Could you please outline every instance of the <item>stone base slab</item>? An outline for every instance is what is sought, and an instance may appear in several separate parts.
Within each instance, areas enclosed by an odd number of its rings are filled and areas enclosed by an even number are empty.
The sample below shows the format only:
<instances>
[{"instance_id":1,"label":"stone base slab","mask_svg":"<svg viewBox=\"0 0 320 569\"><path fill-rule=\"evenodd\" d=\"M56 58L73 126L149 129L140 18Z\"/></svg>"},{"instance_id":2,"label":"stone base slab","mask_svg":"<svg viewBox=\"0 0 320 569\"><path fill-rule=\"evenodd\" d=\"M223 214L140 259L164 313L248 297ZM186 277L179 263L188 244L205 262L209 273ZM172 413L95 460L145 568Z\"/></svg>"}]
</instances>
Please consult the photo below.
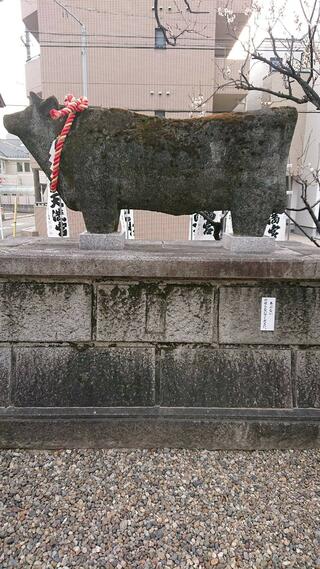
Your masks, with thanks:
<instances>
[{"instance_id":1,"label":"stone base slab","mask_svg":"<svg viewBox=\"0 0 320 569\"><path fill-rule=\"evenodd\" d=\"M17 277L73 278L97 278L106 280L110 278L133 279L183 279L195 281L225 279L253 279L269 281L275 280L280 281L320 281L320 248L293 241L277 243L275 255L266 254L241 256L227 251L220 241L214 243L206 241L190 242L148 242L137 240L125 240L125 247L116 254L111 250L89 254L84 250L79 250L79 240L55 238L34 238L8 238L1 241L0 252L0 260L1 278Z\"/></svg>"},{"instance_id":2,"label":"stone base slab","mask_svg":"<svg viewBox=\"0 0 320 569\"><path fill-rule=\"evenodd\" d=\"M116 232L107 234L96 234L85 232L80 234L79 241L79 248L82 250L120 250L124 249L125 239L125 234Z\"/></svg>"},{"instance_id":3,"label":"stone base slab","mask_svg":"<svg viewBox=\"0 0 320 569\"><path fill-rule=\"evenodd\" d=\"M233 253L237 253L241 254L245 253L262 254L266 254L274 252L276 248L276 244L275 239L268 237L237 236L226 234L223 236L222 243L223 247Z\"/></svg>"},{"instance_id":4,"label":"stone base slab","mask_svg":"<svg viewBox=\"0 0 320 569\"><path fill-rule=\"evenodd\" d=\"M309 410L240 409L170 408L155 409L147 408L59 408L30 408L20 409L0 408L0 448L58 449L65 448L183 448L217 450L246 450L316 448L320 448L320 410Z\"/></svg>"}]
</instances>

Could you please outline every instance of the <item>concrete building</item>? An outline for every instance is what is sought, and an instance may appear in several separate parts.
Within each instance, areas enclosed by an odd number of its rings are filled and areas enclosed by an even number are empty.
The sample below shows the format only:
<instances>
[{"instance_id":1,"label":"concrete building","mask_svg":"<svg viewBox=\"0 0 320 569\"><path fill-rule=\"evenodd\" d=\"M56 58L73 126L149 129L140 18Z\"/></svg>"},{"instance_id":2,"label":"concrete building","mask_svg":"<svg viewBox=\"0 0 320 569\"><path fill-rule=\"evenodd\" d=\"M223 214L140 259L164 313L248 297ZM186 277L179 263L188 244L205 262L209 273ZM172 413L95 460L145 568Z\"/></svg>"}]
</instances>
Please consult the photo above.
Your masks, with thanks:
<instances>
[{"instance_id":1,"label":"concrete building","mask_svg":"<svg viewBox=\"0 0 320 569\"><path fill-rule=\"evenodd\" d=\"M305 166L304 170L320 167L320 115L311 103L299 104L289 100L280 99L272 94L256 91L251 91L236 110L251 110L268 107L292 106L298 109L298 119L289 155L288 182L288 208L300 209L304 207L301 197L301 189L293 177L299 172L301 165ZM277 92L282 92L286 89L282 76L265 64L255 62L250 72L250 81L255 85ZM308 235L320 238L310 214L306 211L290 212L292 217ZM313 183L308 190L308 200L310 204L316 203L320 198L319 184ZM261 46L260 52L268 58L273 56L268 40L265 40ZM293 95L299 97L303 94L298 84L293 83ZM302 232L292 223L289 231L296 233ZM319 220L320 213L319 204L314 208L315 215ZM307 77L310 72L307 68L305 72Z\"/></svg>"},{"instance_id":2,"label":"concrete building","mask_svg":"<svg viewBox=\"0 0 320 569\"><path fill-rule=\"evenodd\" d=\"M226 5L225 0L203 0L197 3L197 14L187 13L183 1L162 0L159 4L159 13L162 23L176 35L186 30L179 38L174 48L166 44L161 29L156 24L153 0L136 0L132 3L125 0L72 0L58 3L66 4L67 12L53 0L49 3L38 0L21 0L22 16L27 30L32 33L40 45L40 56L26 61L26 84L28 92L32 90L44 97L55 94L62 103L65 95L71 92L78 96L84 94L81 50L85 41L87 54L88 96L90 105L127 108L147 114L176 118L188 117L192 108L192 101L200 95L208 101L203 108L204 112L215 112L232 110L246 94L229 87L210 98L218 85L225 82L222 76L222 70L235 42L228 34L224 17L218 15L218 8ZM134 211L135 238L156 239L188 239L190 235L190 216L178 218L158 213ZM236 14L235 25L239 35L247 20L246 9L250 4L249 0L233 0L232 6ZM228 59L228 66L234 74L238 71L241 61ZM84 25L87 34L81 36Z\"/></svg>"}]
</instances>

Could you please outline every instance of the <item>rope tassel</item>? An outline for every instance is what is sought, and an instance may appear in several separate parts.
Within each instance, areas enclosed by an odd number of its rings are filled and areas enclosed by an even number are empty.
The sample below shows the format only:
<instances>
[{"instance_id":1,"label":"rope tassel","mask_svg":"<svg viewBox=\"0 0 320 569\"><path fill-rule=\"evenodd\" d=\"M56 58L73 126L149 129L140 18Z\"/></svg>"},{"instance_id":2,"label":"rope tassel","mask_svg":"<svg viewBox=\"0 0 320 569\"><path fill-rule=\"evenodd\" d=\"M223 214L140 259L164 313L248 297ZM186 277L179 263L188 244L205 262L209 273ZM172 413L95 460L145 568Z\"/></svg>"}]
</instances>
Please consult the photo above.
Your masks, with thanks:
<instances>
[{"instance_id":1,"label":"rope tassel","mask_svg":"<svg viewBox=\"0 0 320 569\"><path fill-rule=\"evenodd\" d=\"M66 115L67 119L61 132L56 141L54 157L50 181L50 191L53 192L57 191L60 166L61 153L66 139L69 133L77 113L82 112L88 108L88 99L85 97L81 97L77 99L72 95L70 94L65 97L64 105L66 106L63 109L59 110L54 109L50 110L50 117L55 120Z\"/></svg>"}]
</instances>

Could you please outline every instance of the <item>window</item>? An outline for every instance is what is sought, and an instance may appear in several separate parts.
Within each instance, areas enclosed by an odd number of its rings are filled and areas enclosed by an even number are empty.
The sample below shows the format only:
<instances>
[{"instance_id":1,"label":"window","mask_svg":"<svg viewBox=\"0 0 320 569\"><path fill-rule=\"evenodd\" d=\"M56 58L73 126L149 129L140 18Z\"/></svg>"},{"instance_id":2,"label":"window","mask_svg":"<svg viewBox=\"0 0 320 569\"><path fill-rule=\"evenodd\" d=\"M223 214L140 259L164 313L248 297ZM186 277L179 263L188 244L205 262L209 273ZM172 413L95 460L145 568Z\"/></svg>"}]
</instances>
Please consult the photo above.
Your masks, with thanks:
<instances>
[{"instance_id":1,"label":"window","mask_svg":"<svg viewBox=\"0 0 320 569\"><path fill-rule=\"evenodd\" d=\"M282 59L277 57L270 57L270 62L274 65L278 67L279 66L282 64ZM273 66L272 68L270 65L270 72L276 72L276 68L275 70Z\"/></svg>"},{"instance_id":2,"label":"window","mask_svg":"<svg viewBox=\"0 0 320 569\"><path fill-rule=\"evenodd\" d=\"M5 162L2 160L0 160L0 174L4 174L5 172Z\"/></svg>"},{"instance_id":3,"label":"window","mask_svg":"<svg viewBox=\"0 0 320 569\"><path fill-rule=\"evenodd\" d=\"M155 115L156 116L160 118L165 118L165 111L163 110L156 110L154 111Z\"/></svg>"},{"instance_id":4,"label":"window","mask_svg":"<svg viewBox=\"0 0 320 569\"><path fill-rule=\"evenodd\" d=\"M44 198L45 193L47 189L47 184L45 183L40 183L40 190L41 192L42 202L45 201Z\"/></svg>"},{"instance_id":5,"label":"window","mask_svg":"<svg viewBox=\"0 0 320 569\"><path fill-rule=\"evenodd\" d=\"M30 163L28 162L17 162L17 172L30 172L31 170Z\"/></svg>"},{"instance_id":6,"label":"window","mask_svg":"<svg viewBox=\"0 0 320 569\"><path fill-rule=\"evenodd\" d=\"M161 49L166 48L166 41L164 33L162 29L160 28L155 28L155 48L159 48Z\"/></svg>"}]
</instances>

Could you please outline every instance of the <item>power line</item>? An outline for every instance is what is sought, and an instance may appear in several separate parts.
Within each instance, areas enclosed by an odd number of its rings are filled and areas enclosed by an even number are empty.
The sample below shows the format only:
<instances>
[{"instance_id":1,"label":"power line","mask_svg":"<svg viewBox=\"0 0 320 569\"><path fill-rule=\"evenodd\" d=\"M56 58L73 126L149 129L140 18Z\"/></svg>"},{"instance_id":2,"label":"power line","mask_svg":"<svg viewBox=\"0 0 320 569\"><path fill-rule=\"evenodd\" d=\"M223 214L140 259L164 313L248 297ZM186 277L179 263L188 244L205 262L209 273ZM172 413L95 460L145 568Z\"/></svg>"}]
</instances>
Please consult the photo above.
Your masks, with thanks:
<instances>
[{"instance_id":1,"label":"power line","mask_svg":"<svg viewBox=\"0 0 320 569\"><path fill-rule=\"evenodd\" d=\"M223 57L227 57L233 46L210 46L206 47L202 46L194 46L167 46L166 48L162 48L162 51L166 50L167 52L174 51L210 51L214 52L219 51L226 50L229 52L220 56ZM88 44L87 48L116 49L129 49L148 50L161 51L161 48L155 48L154 45L150 46L140 45L132 45L128 44L124 45L110 44L98 44L92 43ZM81 43L61 43L50 41L52 42L43 42L39 44L40 47L49 48L81 48ZM265 52L272 52L273 54L273 49L266 49ZM285 48L284 50L278 49L279 53L282 52L286 52Z\"/></svg>"},{"instance_id":2,"label":"power line","mask_svg":"<svg viewBox=\"0 0 320 569\"><path fill-rule=\"evenodd\" d=\"M127 39L149 39L154 41L154 35L135 35L137 34L130 35L98 33L94 33L92 34L87 34L88 38L99 38L101 37ZM81 37L81 34L76 33L62 32L52 32L42 31L28 30L29 32L38 36L53 36L72 37ZM181 41L216 41L215 37L211 36L200 36L196 31L192 33L194 33L196 37L185 36ZM227 38L219 38L218 42L228 42L232 45L234 45L235 41L234 39L226 37Z\"/></svg>"},{"instance_id":3,"label":"power line","mask_svg":"<svg viewBox=\"0 0 320 569\"><path fill-rule=\"evenodd\" d=\"M98 14L105 14L109 16L115 16L129 18L133 18L146 19L150 20L155 21L154 11L152 15L132 13L124 12L117 12L105 10L102 10L96 7L92 8L81 6L77 6L73 4L65 4L65 7L88 12L93 15ZM174 16L178 16L183 18L188 14L187 11L183 11L183 16L180 10L175 11L171 10L167 12L167 17ZM198 23L208 24L207 20L202 21L197 19ZM211 12L213 14L216 9ZM142 0L143 3L146 1ZM145 9L144 5L142 4L144 8ZM44 0L41 1L44 2ZM48 6L48 0L47 1ZM137 0L134 1L137 2Z\"/></svg>"},{"instance_id":4,"label":"power line","mask_svg":"<svg viewBox=\"0 0 320 569\"><path fill-rule=\"evenodd\" d=\"M126 49L149 50L155 50L155 46L148 46L126 45L119 45L97 44L90 44L86 47L89 49L91 48L112 49ZM184 51L213 51L225 49L221 47L204 47L200 46L184 47L178 47L174 46L173 50ZM68 44L46 43L40 43L40 48L81 48L81 44ZM172 48L167 48L169 52Z\"/></svg>"},{"instance_id":5,"label":"power line","mask_svg":"<svg viewBox=\"0 0 320 569\"><path fill-rule=\"evenodd\" d=\"M216 37L210 36L201 36L197 31L193 31L196 37L185 36L180 40L181 42L196 41L200 42L217 41L221 44L226 43L228 48L233 46L238 41L233 38L227 37L221 37L217 40ZM87 34L88 38L108 38L131 39L141 39L154 40L154 35L138 35L118 34L96 33ZM38 36L61 36L63 42L63 38L67 37L80 38L82 34L69 32L53 32L33 30L28 30L29 32ZM260 44L264 52L274 51L267 39ZM280 38L276 40L281 44L277 48L278 51L287 51L287 46L280 43L286 40ZM301 44L301 40L295 40L296 44ZM177 46L170 46L176 49L177 49ZM265 41L266 46L262 45ZM167 49L171 47L168 45Z\"/></svg>"},{"instance_id":6,"label":"power line","mask_svg":"<svg viewBox=\"0 0 320 569\"><path fill-rule=\"evenodd\" d=\"M159 87L163 85L163 81L162 83L153 82L149 83L115 82L111 82L105 81L100 82L90 81L90 85L107 85L128 86L155 87L155 86ZM171 87L195 87L195 83L187 84L178 84L169 82L168 85ZM67 82L64 81L52 81L54 82L47 81L43 81L43 84L50 85L48 84L63 85ZM201 87L213 87L213 83L207 84L201 83ZM81 84L81 81L72 81L72 84Z\"/></svg>"}]
</instances>

